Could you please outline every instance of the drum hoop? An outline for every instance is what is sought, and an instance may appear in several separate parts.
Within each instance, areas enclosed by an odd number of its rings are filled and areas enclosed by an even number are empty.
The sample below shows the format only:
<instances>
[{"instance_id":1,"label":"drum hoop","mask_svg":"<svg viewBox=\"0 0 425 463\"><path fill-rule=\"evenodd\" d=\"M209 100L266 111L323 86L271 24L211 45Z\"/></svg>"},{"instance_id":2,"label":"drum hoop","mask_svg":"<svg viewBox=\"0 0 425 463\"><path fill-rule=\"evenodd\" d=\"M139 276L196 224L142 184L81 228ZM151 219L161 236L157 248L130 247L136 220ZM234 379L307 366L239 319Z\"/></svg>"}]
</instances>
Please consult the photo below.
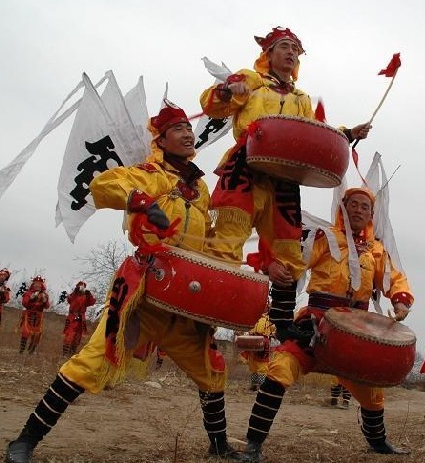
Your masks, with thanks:
<instances>
[{"instance_id":1,"label":"drum hoop","mask_svg":"<svg viewBox=\"0 0 425 463\"><path fill-rule=\"evenodd\" d=\"M223 320L219 320L216 318L205 316L198 316L192 313L193 312L188 312L174 305L172 305L153 297L146 294L145 297L146 301L151 304L158 308L180 315L186 318L190 318L203 323L207 323L210 325L223 327L235 330L248 330L253 328L254 324L250 325L234 323Z\"/></svg>"},{"instance_id":2,"label":"drum hoop","mask_svg":"<svg viewBox=\"0 0 425 463\"><path fill-rule=\"evenodd\" d=\"M337 134L343 138L349 146L349 141L345 134L340 130L333 127L325 123L320 122L315 120L301 117L293 116L288 116L284 115L274 114L275 115L270 115L258 118L256 121L271 119L275 119L290 120L303 123L327 129Z\"/></svg>"},{"instance_id":3,"label":"drum hoop","mask_svg":"<svg viewBox=\"0 0 425 463\"><path fill-rule=\"evenodd\" d=\"M374 336L363 333L357 333L347 329L347 327L343 326L335 320L331 319L326 312L325 318L334 328L342 333L350 334L360 339L372 342L373 343L381 345L390 346L405 347L410 346L416 343L416 337L414 333L410 330L409 330L414 338L411 341L395 340L390 341L378 339Z\"/></svg>"},{"instance_id":4,"label":"drum hoop","mask_svg":"<svg viewBox=\"0 0 425 463\"><path fill-rule=\"evenodd\" d=\"M248 164L255 162L266 162L269 164L277 164L294 167L305 168L319 172L322 175L330 178L333 180L337 180L340 185L341 177L325 169L319 168L316 166L309 163L300 162L291 160L278 158L267 155L256 154L255 156L251 155L247 159Z\"/></svg>"},{"instance_id":5,"label":"drum hoop","mask_svg":"<svg viewBox=\"0 0 425 463\"><path fill-rule=\"evenodd\" d=\"M398 381L379 381L379 382L371 380L370 381L363 379L359 379L356 375L347 373L342 375L340 370L330 367L326 364L324 373L329 374L339 377L354 381L357 383L364 384L371 386L378 387L390 387L399 385L401 383Z\"/></svg>"},{"instance_id":6,"label":"drum hoop","mask_svg":"<svg viewBox=\"0 0 425 463\"><path fill-rule=\"evenodd\" d=\"M251 271L246 270L235 267L234 268L228 264L224 264L218 261L212 262L213 258L200 255L196 255L196 258L188 252L181 249L167 249L162 253L179 257L189 262L201 265L203 267L239 276L245 279L264 284L268 286L269 281L267 276Z\"/></svg>"}]
</instances>

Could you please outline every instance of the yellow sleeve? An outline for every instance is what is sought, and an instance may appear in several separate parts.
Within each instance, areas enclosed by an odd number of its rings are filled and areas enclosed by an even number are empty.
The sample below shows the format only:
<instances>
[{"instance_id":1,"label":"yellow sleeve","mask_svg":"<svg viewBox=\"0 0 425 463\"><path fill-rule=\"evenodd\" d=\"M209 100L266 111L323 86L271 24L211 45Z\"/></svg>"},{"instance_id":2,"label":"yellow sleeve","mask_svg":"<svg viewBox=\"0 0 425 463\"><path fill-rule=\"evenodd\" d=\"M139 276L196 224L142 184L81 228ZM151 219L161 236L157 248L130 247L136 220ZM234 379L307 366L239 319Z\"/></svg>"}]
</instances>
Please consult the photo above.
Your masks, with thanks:
<instances>
[{"instance_id":1,"label":"yellow sleeve","mask_svg":"<svg viewBox=\"0 0 425 463\"><path fill-rule=\"evenodd\" d=\"M307 264L307 269L312 269L316 267L319 261L325 253L329 250L329 246L327 238L325 234L322 234L322 236L316 237L313 244L313 247L309 262ZM322 233L319 229L319 233Z\"/></svg>"},{"instance_id":2,"label":"yellow sleeve","mask_svg":"<svg viewBox=\"0 0 425 463\"><path fill-rule=\"evenodd\" d=\"M312 108L311 99L309 95L305 94L303 94L302 103L303 113L303 117L310 119L315 120L315 114Z\"/></svg>"},{"instance_id":3,"label":"yellow sleeve","mask_svg":"<svg viewBox=\"0 0 425 463\"><path fill-rule=\"evenodd\" d=\"M252 91L262 86L263 84L262 80L259 74L248 69L242 69L235 74L245 76L245 82L249 88L250 91L243 95L233 95L229 101L221 101L217 96L215 91L217 85L212 86L204 91L201 95L200 102L203 110L209 117L216 118L223 118L231 116L238 112L240 108L244 106L250 97Z\"/></svg>"},{"instance_id":4,"label":"yellow sleeve","mask_svg":"<svg viewBox=\"0 0 425 463\"><path fill-rule=\"evenodd\" d=\"M390 257L380 244L375 246L374 251L374 256L376 264L376 269L374 281L375 287L383 292L384 296L391 299L397 294L404 293L410 301L410 305L414 302L414 297L411 291L406 275L402 272L396 269L393 265ZM389 290L384 292L384 277L386 264L389 259L390 271L390 286Z\"/></svg>"},{"instance_id":5,"label":"yellow sleeve","mask_svg":"<svg viewBox=\"0 0 425 463\"><path fill-rule=\"evenodd\" d=\"M151 197L155 198L168 192L170 188L169 183L164 175L159 171L149 172L135 166L133 167L119 167L108 170L100 174L93 179L89 186L91 192L97 209L108 208L119 210L127 210L127 200L130 192L134 189L138 189L144 192Z\"/></svg>"}]
</instances>

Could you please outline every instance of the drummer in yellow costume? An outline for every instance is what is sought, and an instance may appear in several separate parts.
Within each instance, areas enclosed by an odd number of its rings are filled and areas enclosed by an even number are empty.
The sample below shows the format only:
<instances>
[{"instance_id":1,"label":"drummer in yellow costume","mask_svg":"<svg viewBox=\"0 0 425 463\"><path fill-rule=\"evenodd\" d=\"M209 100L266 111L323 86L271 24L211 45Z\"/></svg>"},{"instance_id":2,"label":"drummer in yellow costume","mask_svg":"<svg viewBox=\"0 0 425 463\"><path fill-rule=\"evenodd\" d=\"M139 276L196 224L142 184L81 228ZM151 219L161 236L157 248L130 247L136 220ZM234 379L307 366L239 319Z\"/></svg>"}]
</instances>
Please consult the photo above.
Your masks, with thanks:
<instances>
[{"instance_id":1,"label":"drummer in yellow costume","mask_svg":"<svg viewBox=\"0 0 425 463\"><path fill-rule=\"evenodd\" d=\"M270 245L273 258L263 262L263 271L269 275L272 283L270 320L276 325L279 340L304 337L292 323L296 300L296 283L305 268L301 255L301 208L300 189L298 184L273 178L250 170L246 160L246 136L249 125L258 118L271 115L295 116L308 119L315 119L310 99L306 93L295 87L300 63L299 57L304 51L301 41L290 29L277 27L264 37L254 37L263 50L254 65L254 70L243 69L228 77L225 83L212 86L203 92L200 99L204 113L213 118L224 118L233 115L233 134L237 143L225 155L216 173L220 176L212 196L212 208L218 212L213 236L217 239L207 243L206 250L214 255L237 262L242 260L243 245L250 236L254 227L261 238ZM370 128L369 124L363 124L343 131L350 140L366 137ZM285 286L286 271L292 277L293 283ZM285 271L278 263L285 263Z\"/></svg>"},{"instance_id":2,"label":"drummer in yellow costume","mask_svg":"<svg viewBox=\"0 0 425 463\"><path fill-rule=\"evenodd\" d=\"M380 290L392 301L396 320L402 320L408 315L413 299L406 277L403 273L395 269L381 243L374 236L372 219L374 203L373 193L363 187L346 190L343 203L348 218L344 222L342 206L338 210L335 226L331 229L338 245L340 256L338 260L332 255L327 235L319 232L314 242L311 256L308 266L311 270L311 277L307 291L309 295L309 306L301 310L296 321L303 331L312 330L311 313L319 321L327 309L333 307L351 307L367 311L374 287ZM285 391L296 382L300 375L308 373L314 367L315 361L312 350L307 343L292 340L288 340L275 349L273 358L269 364L267 377L259 391L251 414L247 436L248 442L246 461L258 463L261 459L261 447L268 434L274 418L281 404ZM382 388L372 387L338 377L339 382L348 389L360 404L362 421L361 429L371 447L376 453L389 454L409 453L402 449L395 448L387 441L384 423L384 396ZM349 261L353 261L348 236L348 232L352 233L353 252L358 255L360 274L360 286L358 290L353 289ZM388 271L389 289L385 289L384 275Z\"/></svg>"},{"instance_id":3,"label":"drummer in yellow costume","mask_svg":"<svg viewBox=\"0 0 425 463\"><path fill-rule=\"evenodd\" d=\"M26 423L19 437L8 445L6 461L23 463L30 462L33 449L52 428L70 403L85 391L98 393L109 383L122 376L134 350L150 341L160 345L162 349L198 386L205 427L210 441L209 454L231 459L235 453L227 441L224 397L225 375L224 359L212 343L212 330L208 325L147 305L144 301L144 273L149 262L149 255L140 252L140 242L135 257L127 258L114 277L104 315L88 344L62 366L57 377ZM134 241L140 231L135 224L139 218L146 219L145 225L149 225L156 244L159 236L169 230L175 219L182 219L174 224L177 234L166 239L167 244L201 250L206 232L210 224L208 212L209 198L207 186L201 178L204 174L189 160L194 154L194 136L190 122L183 110L167 102L157 117L151 118L150 128L154 136L152 144L153 152L145 163L130 167L117 167L101 173L90 184L96 207L127 210L129 217L129 235Z\"/></svg>"}]
</instances>

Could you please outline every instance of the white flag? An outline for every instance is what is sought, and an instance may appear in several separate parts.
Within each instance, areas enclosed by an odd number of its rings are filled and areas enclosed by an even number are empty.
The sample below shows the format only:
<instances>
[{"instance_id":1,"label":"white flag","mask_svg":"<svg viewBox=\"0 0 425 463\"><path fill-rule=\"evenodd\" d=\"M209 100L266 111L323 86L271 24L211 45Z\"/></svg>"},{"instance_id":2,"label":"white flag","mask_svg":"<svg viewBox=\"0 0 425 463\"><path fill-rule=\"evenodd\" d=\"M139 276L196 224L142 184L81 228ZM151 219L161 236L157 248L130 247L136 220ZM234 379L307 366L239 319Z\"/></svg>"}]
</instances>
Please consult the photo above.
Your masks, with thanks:
<instances>
[{"instance_id":1,"label":"white flag","mask_svg":"<svg viewBox=\"0 0 425 463\"><path fill-rule=\"evenodd\" d=\"M375 203L373 219L375 237L380 239L385 249L391 257L392 262L396 269L403 272L403 269L395 238L389 214L389 204L390 200L389 193L389 181L383 165L382 158L380 154L376 152L368 172L365 178L366 186L370 188L375 195Z\"/></svg>"},{"instance_id":2,"label":"white flag","mask_svg":"<svg viewBox=\"0 0 425 463\"><path fill-rule=\"evenodd\" d=\"M217 119L211 118L204 114L198 121L194 132L195 136L195 148L197 152L217 141L228 133L232 126L232 117L229 117L221 119ZM226 81L226 79L231 73L230 69L223 63L219 65L210 61L208 58L204 57L202 59L209 73L216 78L215 84Z\"/></svg>"},{"instance_id":3,"label":"white flag","mask_svg":"<svg viewBox=\"0 0 425 463\"><path fill-rule=\"evenodd\" d=\"M140 135L141 146L139 147L140 153L145 156L149 155L152 136L149 130L147 129L149 117L146 101L146 95L143 81L143 77L140 77L135 87L124 96L125 104L136 131Z\"/></svg>"},{"instance_id":4,"label":"white flag","mask_svg":"<svg viewBox=\"0 0 425 463\"><path fill-rule=\"evenodd\" d=\"M70 116L79 106L82 100L82 97L60 115L62 110L68 102L78 91L85 86L82 80L69 94L65 99L57 111L53 114L37 137L33 140L4 168L0 170L0 198L11 184L27 162L31 157L41 142L50 132L56 128ZM106 74L96 85L97 88L99 86L107 79Z\"/></svg>"},{"instance_id":5,"label":"white flag","mask_svg":"<svg viewBox=\"0 0 425 463\"><path fill-rule=\"evenodd\" d=\"M104 77L108 79L108 83L102 94L101 99L105 110L114 126L115 132L125 150L121 159L124 165L130 165L142 162L146 157L149 152L150 142L150 135L147 129L147 120L148 116L146 104L146 98L143 83L143 77L139 78L138 82L134 88L128 92L125 98L123 96L112 71L107 71ZM58 186L59 196L61 191L66 195L70 184L66 182L66 176L74 178L78 173L78 164L75 164L71 169L64 173L61 178ZM55 218L57 227L63 220L61 207L58 200ZM71 228L78 222L78 218L74 213ZM81 217L81 226L87 218L83 210ZM69 223L65 223L63 227L68 228ZM79 160L75 157L73 161L77 162Z\"/></svg>"},{"instance_id":6,"label":"white flag","mask_svg":"<svg viewBox=\"0 0 425 463\"><path fill-rule=\"evenodd\" d=\"M129 153L125 151L125 146L114 122L107 111L104 104L87 75L83 74L83 80L85 88L82 100L74 121L66 148L58 185L58 190L60 215L63 220L64 227L71 241L74 242L75 237L83 224L95 211L93 200L88 186L93 178L99 173L116 166L124 165L129 162Z\"/></svg>"},{"instance_id":7,"label":"white flag","mask_svg":"<svg viewBox=\"0 0 425 463\"><path fill-rule=\"evenodd\" d=\"M108 169L120 165L132 165L143 161L148 153L146 146L149 140L146 126L147 112L143 79L139 79L136 87L129 92L124 99L112 71L107 71L108 84L100 98L88 77L83 75L85 91L81 105L75 119L70 135L65 153L58 186L58 206L56 210L56 225L60 223L62 218L65 230L72 242L83 224L95 211L94 205L88 186L95 175Z\"/></svg>"},{"instance_id":8,"label":"white flag","mask_svg":"<svg viewBox=\"0 0 425 463\"><path fill-rule=\"evenodd\" d=\"M145 158L147 153L146 148L142 149L142 134L136 129L135 124L128 110L126 103L112 71L107 71L106 74L109 79L106 88L102 94L101 98L106 110L114 124L121 141L125 147L126 157L123 159L124 165L131 165L139 163ZM147 132L146 125L143 131Z\"/></svg>"}]
</instances>

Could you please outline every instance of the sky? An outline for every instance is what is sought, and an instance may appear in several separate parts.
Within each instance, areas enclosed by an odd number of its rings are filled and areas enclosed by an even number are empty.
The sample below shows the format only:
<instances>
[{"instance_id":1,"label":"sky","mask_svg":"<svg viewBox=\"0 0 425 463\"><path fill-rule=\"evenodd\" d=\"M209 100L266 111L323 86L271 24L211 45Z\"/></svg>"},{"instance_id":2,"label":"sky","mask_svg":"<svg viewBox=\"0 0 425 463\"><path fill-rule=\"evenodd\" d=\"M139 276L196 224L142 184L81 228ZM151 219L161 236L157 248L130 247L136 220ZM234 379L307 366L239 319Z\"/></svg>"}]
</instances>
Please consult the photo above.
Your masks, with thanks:
<instances>
[{"instance_id":1,"label":"sky","mask_svg":"<svg viewBox=\"0 0 425 463\"><path fill-rule=\"evenodd\" d=\"M293 3L271 0L259 9L245 0L229 0L225 2L122 0L1 0L0 5L0 115L1 141L0 168L6 166L41 130L49 118L79 81L84 71L95 83L111 68L124 94L135 85L139 77L143 74L150 116L157 114L167 81L169 86L168 97L191 114L200 112L199 94L214 82L200 59L205 56L218 63L223 62L233 71L252 67L260 51L252 36L263 36L275 26L289 27L302 41L306 54L302 56L297 86L315 99L320 97L324 102L328 124L335 126L353 126L369 120L391 80L376 74L388 64L394 53L400 52L402 64L390 93L376 116L369 137L358 145L360 172L366 172L376 150L381 154L388 175L398 169L390 183L390 214L403 264L416 299L412 312L405 322L417 334L419 349L425 348L425 311L422 307L425 296L424 246L420 240L425 221L422 210L425 139L422 131L425 67L423 53L425 4L420 0L373 2L361 0L348 4L327 0L303 0ZM55 228L55 207L57 200L57 182L72 121L72 117L47 137L0 200L0 265L13 269L12 284L40 272L44 274L50 287L58 292L78 282L81 263L76 258L85 256L100 244L111 240L124 239L121 230L122 213L115 211L98 211L85 224L72 245L62 227ZM302 188L302 208L322 218L330 221L331 189ZM212 190L216 180L213 170L224 152L233 142L231 135L200 152L196 159ZM362 179L351 165L346 177L350 186L359 186Z\"/></svg>"}]
</instances>

